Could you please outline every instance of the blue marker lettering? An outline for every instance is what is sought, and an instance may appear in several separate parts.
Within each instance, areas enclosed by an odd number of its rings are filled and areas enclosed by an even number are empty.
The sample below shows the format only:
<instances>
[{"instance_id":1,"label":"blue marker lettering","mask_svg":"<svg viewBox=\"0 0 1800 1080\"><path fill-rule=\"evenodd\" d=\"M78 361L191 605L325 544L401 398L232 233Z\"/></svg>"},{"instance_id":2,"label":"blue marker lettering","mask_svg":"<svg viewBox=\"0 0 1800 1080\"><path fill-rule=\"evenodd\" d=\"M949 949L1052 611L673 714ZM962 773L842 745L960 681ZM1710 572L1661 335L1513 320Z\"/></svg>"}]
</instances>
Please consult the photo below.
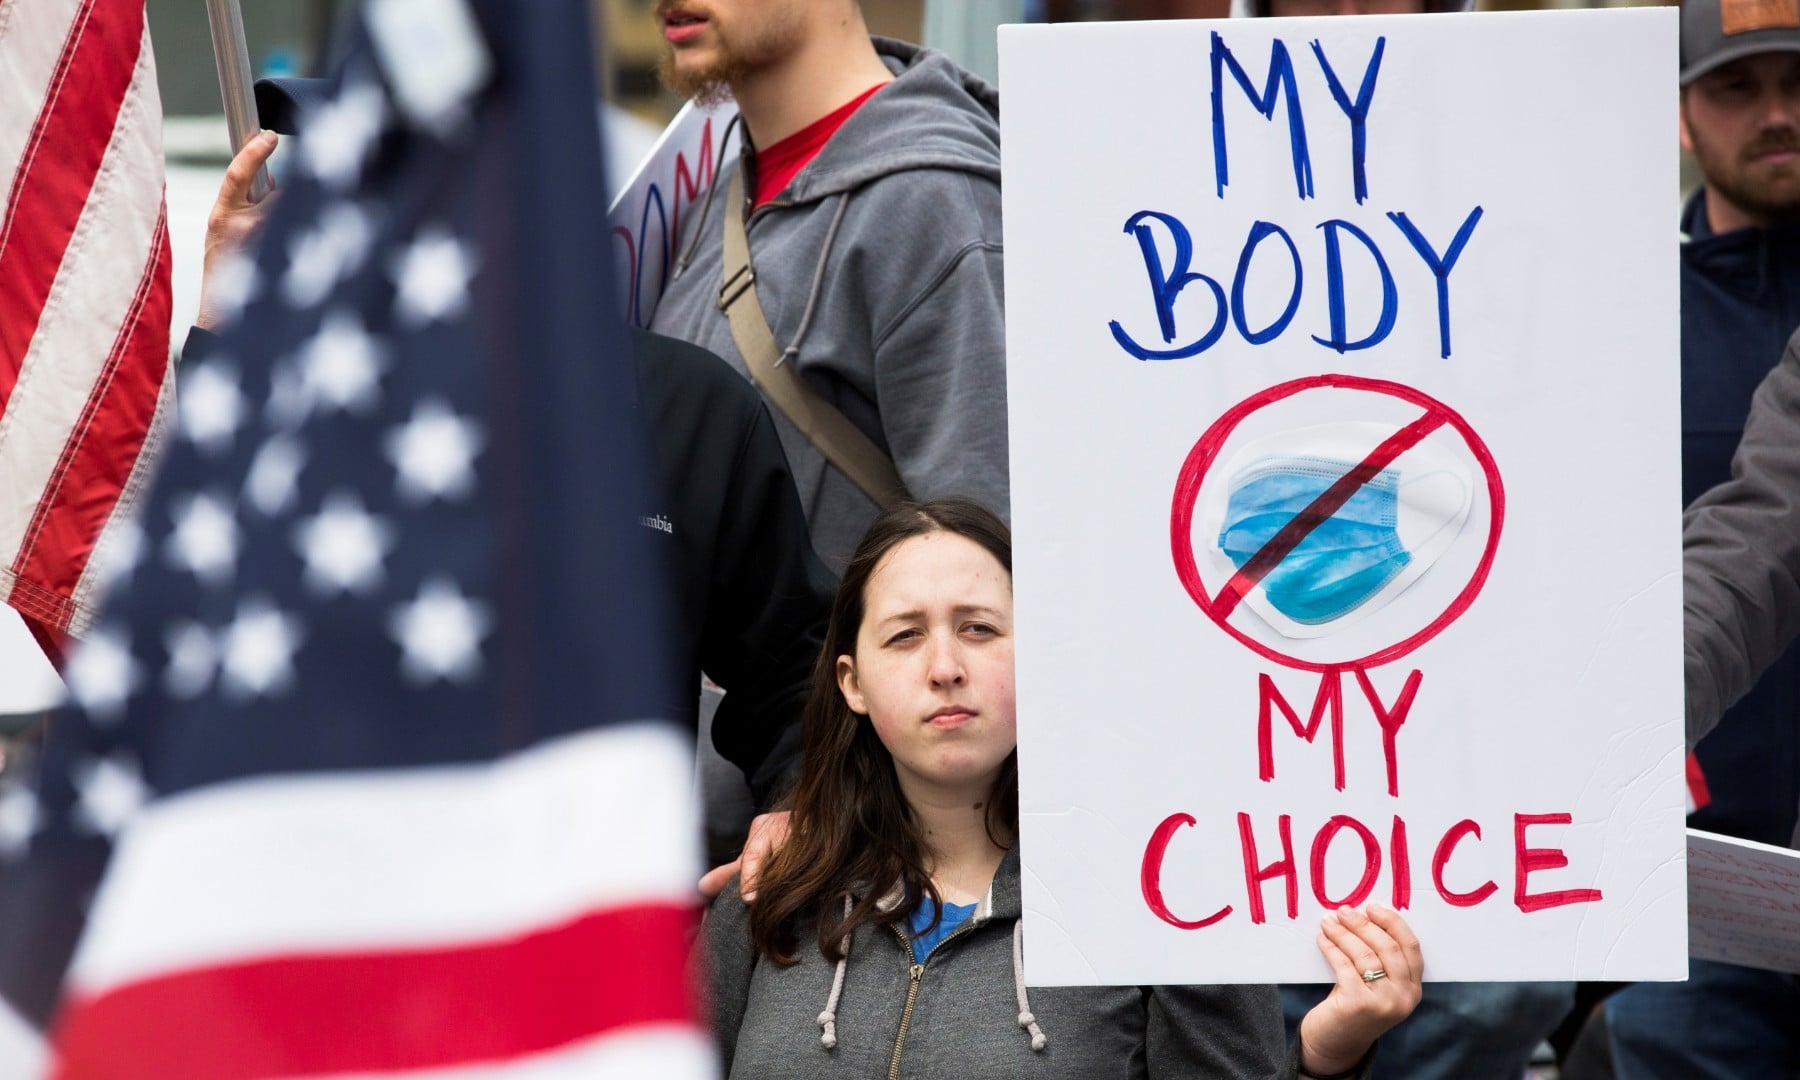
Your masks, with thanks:
<instances>
[{"instance_id":1,"label":"blue marker lettering","mask_svg":"<svg viewBox=\"0 0 1800 1080\"><path fill-rule=\"evenodd\" d=\"M1248 74L1231 53L1218 31L1211 34L1211 107L1217 193L1222 199L1228 180L1228 167L1222 87L1224 66L1229 65L1235 79L1253 105L1266 119L1273 120L1278 93L1285 92L1293 167L1299 198L1313 197L1313 182L1300 103L1291 59L1283 41L1272 42L1269 72L1262 94L1258 94Z\"/></svg>"},{"instance_id":2,"label":"blue marker lettering","mask_svg":"<svg viewBox=\"0 0 1800 1080\"><path fill-rule=\"evenodd\" d=\"M1344 87L1327 59L1319 41L1314 39L1311 46L1327 80L1332 96L1349 120L1351 126L1354 193L1358 205L1366 200L1368 193L1366 174L1367 131L1366 123L1385 46L1385 36L1378 37L1354 102L1350 101Z\"/></svg>"},{"instance_id":3,"label":"blue marker lettering","mask_svg":"<svg viewBox=\"0 0 1800 1080\"><path fill-rule=\"evenodd\" d=\"M1440 334L1441 358L1448 358L1451 353L1450 315L1447 279L1483 213L1481 206L1476 206L1465 219L1444 254L1440 257L1404 212L1391 212L1387 215L1400 229L1436 277L1438 317Z\"/></svg>"},{"instance_id":4,"label":"blue marker lettering","mask_svg":"<svg viewBox=\"0 0 1800 1080\"><path fill-rule=\"evenodd\" d=\"M1233 285L1231 301L1233 320L1240 334L1252 345L1258 345L1274 339L1284 331L1297 312L1301 298L1303 273L1301 260L1294 242L1286 231L1273 223L1259 220L1253 224L1240 256ZM1278 236L1286 246L1292 260L1293 282L1291 293L1285 309L1277 319L1261 331L1250 331L1244 314L1246 281L1253 256L1261 242L1271 235Z\"/></svg>"},{"instance_id":5,"label":"blue marker lettering","mask_svg":"<svg viewBox=\"0 0 1800 1080\"><path fill-rule=\"evenodd\" d=\"M1108 323L1113 335L1122 348L1140 360L1171 360L1194 356L1212 346L1224 332L1227 316L1225 293L1217 281L1205 275L1189 271L1192 253L1192 239L1186 227L1172 215L1146 210L1134 214L1126 223L1124 231L1134 235L1139 245L1154 297L1162 339L1166 343L1174 342L1176 334L1174 304L1183 290L1196 281L1205 283L1214 294L1217 312L1213 325L1203 336L1187 345L1167 350L1157 350L1144 347L1131 338L1116 319ZM1170 232L1176 249L1171 273L1164 273L1152 229L1145 219L1160 221Z\"/></svg>"},{"instance_id":6,"label":"blue marker lettering","mask_svg":"<svg viewBox=\"0 0 1800 1080\"><path fill-rule=\"evenodd\" d=\"M1374 241L1358 227L1340 219L1331 219L1317 226L1325 231L1329 314L1331 339L1325 339L1314 335L1312 340L1342 353L1370 348L1383 340L1392 331L1397 311L1397 293L1394 278ZM1369 335L1355 342L1347 341L1343 267L1339 236L1340 232L1348 233L1359 241L1373 258L1382 280L1383 294L1381 314L1376 327Z\"/></svg>"}]
</instances>

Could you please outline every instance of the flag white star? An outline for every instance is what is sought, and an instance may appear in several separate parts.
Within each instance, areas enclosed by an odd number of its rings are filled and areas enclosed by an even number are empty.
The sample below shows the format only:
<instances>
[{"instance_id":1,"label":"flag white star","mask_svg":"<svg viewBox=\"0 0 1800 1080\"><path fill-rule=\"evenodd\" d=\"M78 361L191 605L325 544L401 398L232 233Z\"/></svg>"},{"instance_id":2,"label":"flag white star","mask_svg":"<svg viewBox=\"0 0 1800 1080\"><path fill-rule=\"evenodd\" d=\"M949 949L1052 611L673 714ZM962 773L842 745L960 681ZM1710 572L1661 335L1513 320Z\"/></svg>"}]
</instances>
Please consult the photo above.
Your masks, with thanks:
<instances>
[{"instance_id":1,"label":"flag white star","mask_svg":"<svg viewBox=\"0 0 1800 1080\"><path fill-rule=\"evenodd\" d=\"M492 620L483 604L465 597L453 581L440 577L425 581L416 599L392 608L388 622L389 635L402 647L401 671L410 681L423 684L439 679L466 683L478 675L481 668L480 641L490 630Z\"/></svg>"},{"instance_id":2,"label":"flag white star","mask_svg":"<svg viewBox=\"0 0 1800 1080\"><path fill-rule=\"evenodd\" d=\"M228 582L234 572L239 548L239 530L230 502L214 492L176 497L172 502L173 527L166 542L166 553L173 565L191 572L204 584L215 587Z\"/></svg>"},{"instance_id":3,"label":"flag white star","mask_svg":"<svg viewBox=\"0 0 1800 1080\"><path fill-rule=\"evenodd\" d=\"M288 359L277 361L272 370L269 395L264 408L264 416L269 425L278 430L292 432L305 420L312 410L312 404L305 378L296 361Z\"/></svg>"},{"instance_id":4,"label":"flag white star","mask_svg":"<svg viewBox=\"0 0 1800 1080\"><path fill-rule=\"evenodd\" d=\"M12 858L24 853L39 826L40 812L37 797L27 784L16 782L0 783L0 857Z\"/></svg>"},{"instance_id":5,"label":"flag white star","mask_svg":"<svg viewBox=\"0 0 1800 1080\"><path fill-rule=\"evenodd\" d=\"M234 366L224 361L215 360L181 370L177 394L181 430L184 435L209 455L215 456L229 449L244 412L244 399L239 387L239 374Z\"/></svg>"},{"instance_id":6,"label":"flag white star","mask_svg":"<svg viewBox=\"0 0 1800 1080\"><path fill-rule=\"evenodd\" d=\"M221 687L230 696L241 701L256 697L272 697L290 688L294 681L293 657L304 637L299 618L276 609L267 599L251 598L240 603L233 622L224 630L221 654Z\"/></svg>"},{"instance_id":7,"label":"flag white star","mask_svg":"<svg viewBox=\"0 0 1800 1080\"><path fill-rule=\"evenodd\" d=\"M211 684L219 659L219 644L215 635L204 626L192 621L182 620L171 626L164 636L170 660L163 676L163 688L175 699L190 700L203 694Z\"/></svg>"},{"instance_id":8,"label":"flag white star","mask_svg":"<svg viewBox=\"0 0 1800 1080\"><path fill-rule=\"evenodd\" d=\"M91 830L104 836L114 836L133 818L148 799L150 792L134 759L122 753L104 758L91 758L77 763L71 770L78 794L75 818Z\"/></svg>"},{"instance_id":9,"label":"flag white star","mask_svg":"<svg viewBox=\"0 0 1800 1080\"><path fill-rule=\"evenodd\" d=\"M260 288L260 277L253 258L243 252L230 252L217 259L207 279L206 287L216 304L215 310L223 322L227 324L236 320L245 306Z\"/></svg>"},{"instance_id":10,"label":"flag white star","mask_svg":"<svg viewBox=\"0 0 1800 1080\"><path fill-rule=\"evenodd\" d=\"M384 442L385 453L397 470L397 490L400 497L411 503L420 504L435 498L452 499L467 496L475 487L474 459L481 452L485 439L476 421L456 416L442 400L428 399L416 404L412 416L404 425L390 430Z\"/></svg>"},{"instance_id":11,"label":"flag white star","mask_svg":"<svg viewBox=\"0 0 1800 1080\"><path fill-rule=\"evenodd\" d=\"M383 560L395 544L395 530L385 520L368 515L356 494L346 491L333 491L324 501L319 514L302 521L294 530L293 543L305 562L305 579L308 586L319 593L330 594L341 591L365 594L380 586L383 576Z\"/></svg>"},{"instance_id":12,"label":"flag white star","mask_svg":"<svg viewBox=\"0 0 1800 1080\"><path fill-rule=\"evenodd\" d=\"M318 333L303 346L299 357L307 398L311 404L343 410L367 411L379 401L379 381L387 366L376 341L366 331L357 315L346 311L336 311L326 315Z\"/></svg>"},{"instance_id":13,"label":"flag white star","mask_svg":"<svg viewBox=\"0 0 1800 1080\"><path fill-rule=\"evenodd\" d=\"M475 257L470 247L442 227L430 226L421 230L390 269L397 286L395 310L402 323L414 328L459 314L469 303L468 287L476 272Z\"/></svg>"},{"instance_id":14,"label":"flag white star","mask_svg":"<svg viewBox=\"0 0 1800 1080\"><path fill-rule=\"evenodd\" d=\"M292 436L278 435L265 441L253 458L245 479L245 496L250 505L266 517L273 517L287 510L297 497L299 476L305 464L306 455L303 445Z\"/></svg>"},{"instance_id":15,"label":"flag white star","mask_svg":"<svg viewBox=\"0 0 1800 1080\"><path fill-rule=\"evenodd\" d=\"M306 131L300 143L300 155L307 170L328 186L342 190L356 179L375 140L381 134L385 112L385 96L378 86L367 82L358 82L346 86L337 98L309 116Z\"/></svg>"},{"instance_id":16,"label":"flag white star","mask_svg":"<svg viewBox=\"0 0 1800 1080\"><path fill-rule=\"evenodd\" d=\"M310 308L322 301L337 282L341 264L339 255L332 238L321 225L296 233L290 241L289 262L282 280L282 293L292 307L299 309Z\"/></svg>"},{"instance_id":17,"label":"flag white star","mask_svg":"<svg viewBox=\"0 0 1800 1080\"><path fill-rule=\"evenodd\" d=\"M141 558L143 546L143 531L134 519L121 519L114 523L110 523L102 533L90 558L90 563L104 592L112 589L134 572Z\"/></svg>"},{"instance_id":18,"label":"flag white star","mask_svg":"<svg viewBox=\"0 0 1800 1080\"><path fill-rule=\"evenodd\" d=\"M107 725L119 719L129 698L139 687L143 678L122 629L115 625L106 625L90 633L73 652L64 671L64 677L72 696L96 724Z\"/></svg>"},{"instance_id":19,"label":"flag white star","mask_svg":"<svg viewBox=\"0 0 1800 1080\"><path fill-rule=\"evenodd\" d=\"M309 308L323 300L332 287L352 274L366 256L372 231L367 215L352 203L337 203L325 208L312 228L296 234L290 245L290 260L282 284L283 293L290 305L296 308Z\"/></svg>"}]
</instances>

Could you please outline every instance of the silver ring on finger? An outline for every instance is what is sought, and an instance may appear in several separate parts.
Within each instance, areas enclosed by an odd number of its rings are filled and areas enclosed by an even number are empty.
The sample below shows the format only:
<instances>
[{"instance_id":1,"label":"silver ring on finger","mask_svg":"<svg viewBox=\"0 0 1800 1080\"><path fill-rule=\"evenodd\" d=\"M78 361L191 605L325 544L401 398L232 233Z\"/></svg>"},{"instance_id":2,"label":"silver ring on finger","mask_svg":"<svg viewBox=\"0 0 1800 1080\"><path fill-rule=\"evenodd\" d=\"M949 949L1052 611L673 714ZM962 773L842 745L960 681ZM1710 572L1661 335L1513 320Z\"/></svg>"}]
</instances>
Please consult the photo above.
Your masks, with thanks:
<instances>
[{"instance_id":1,"label":"silver ring on finger","mask_svg":"<svg viewBox=\"0 0 1800 1080\"><path fill-rule=\"evenodd\" d=\"M1373 983L1379 980L1387 977L1387 973L1382 968L1371 968L1361 972L1361 978L1366 983Z\"/></svg>"}]
</instances>

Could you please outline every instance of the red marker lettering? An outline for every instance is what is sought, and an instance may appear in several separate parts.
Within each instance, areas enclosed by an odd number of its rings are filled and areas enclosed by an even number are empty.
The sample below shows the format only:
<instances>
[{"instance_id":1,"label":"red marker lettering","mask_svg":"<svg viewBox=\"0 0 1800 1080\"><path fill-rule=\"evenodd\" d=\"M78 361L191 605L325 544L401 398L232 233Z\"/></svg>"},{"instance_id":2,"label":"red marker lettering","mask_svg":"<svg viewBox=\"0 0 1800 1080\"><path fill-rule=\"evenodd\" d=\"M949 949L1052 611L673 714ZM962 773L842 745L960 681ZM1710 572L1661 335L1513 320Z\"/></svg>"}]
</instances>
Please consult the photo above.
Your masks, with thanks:
<instances>
[{"instance_id":1,"label":"red marker lettering","mask_svg":"<svg viewBox=\"0 0 1800 1080\"><path fill-rule=\"evenodd\" d=\"M1176 831L1183 827L1196 825L1196 820L1186 813L1175 813L1164 819L1155 830L1146 848L1141 867L1141 890L1145 901L1152 912L1165 922L1185 930L1201 929L1225 918L1233 909L1228 905L1211 915L1199 920L1183 920L1172 913L1166 904L1161 887L1161 869L1168 845Z\"/></svg>"},{"instance_id":2,"label":"red marker lettering","mask_svg":"<svg viewBox=\"0 0 1800 1080\"><path fill-rule=\"evenodd\" d=\"M1535 894L1527 893L1527 879L1529 874L1536 871L1559 869L1568 865L1568 860L1561 848L1532 848L1527 846L1526 829L1534 825L1569 825L1573 816L1568 813L1533 815L1515 814L1515 905L1523 912L1528 913L1571 904L1594 902L1603 898L1599 889L1574 889Z\"/></svg>"}]
</instances>

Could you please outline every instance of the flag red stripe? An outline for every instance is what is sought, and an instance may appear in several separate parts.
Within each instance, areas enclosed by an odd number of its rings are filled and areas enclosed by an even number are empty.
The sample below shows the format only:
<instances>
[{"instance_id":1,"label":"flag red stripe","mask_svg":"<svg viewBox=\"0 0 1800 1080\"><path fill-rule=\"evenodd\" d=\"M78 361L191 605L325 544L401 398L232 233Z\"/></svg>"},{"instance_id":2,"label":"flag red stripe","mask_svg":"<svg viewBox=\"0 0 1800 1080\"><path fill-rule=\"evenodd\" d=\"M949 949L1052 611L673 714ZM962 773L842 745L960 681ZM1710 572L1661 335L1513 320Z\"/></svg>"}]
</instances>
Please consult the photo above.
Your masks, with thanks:
<instances>
[{"instance_id":1,"label":"flag red stripe","mask_svg":"<svg viewBox=\"0 0 1800 1080\"><path fill-rule=\"evenodd\" d=\"M7 299L0 317L0 412L4 412L68 244L102 162L134 71L143 37L144 8L141 0L87 0L74 20L8 196L6 219L0 223L0 295Z\"/></svg>"},{"instance_id":2,"label":"flag red stripe","mask_svg":"<svg viewBox=\"0 0 1800 1080\"><path fill-rule=\"evenodd\" d=\"M90 1077L203 1080L409 1070L513 1059L550 1050L580 1039L645 1025L694 1023L684 971L696 913L684 905L641 905L594 913L560 927L511 941L432 951L293 956L187 971L124 986L89 1000L78 996L67 1007L57 1032L58 1078Z\"/></svg>"},{"instance_id":3,"label":"flag red stripe","mask_svg":"<svg viewBox=\"0 0 1800 1080\"><path fill-rule=\"evenodd\" d=\"M116 339L39 499L11 570L18 576L10 601L15 607L61 631L75 612L72 597L93 547L127 482L151 424L168 363L171 264L165 210L156 223L144 272Z\"/></svg>"}]
</instances>

